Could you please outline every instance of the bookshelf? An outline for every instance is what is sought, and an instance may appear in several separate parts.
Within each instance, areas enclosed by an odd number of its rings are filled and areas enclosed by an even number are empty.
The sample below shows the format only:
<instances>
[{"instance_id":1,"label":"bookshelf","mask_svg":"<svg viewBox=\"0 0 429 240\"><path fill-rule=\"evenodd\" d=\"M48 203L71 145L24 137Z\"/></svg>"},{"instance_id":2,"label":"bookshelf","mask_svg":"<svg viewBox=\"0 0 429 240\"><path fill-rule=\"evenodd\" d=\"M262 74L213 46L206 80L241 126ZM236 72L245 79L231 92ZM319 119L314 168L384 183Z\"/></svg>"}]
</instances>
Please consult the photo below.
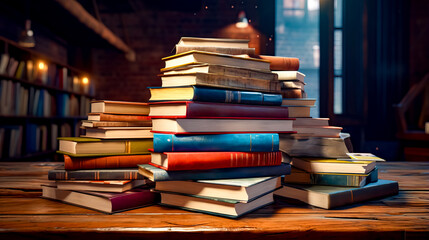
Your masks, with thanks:
<instances>
[{"instance_id":1,"label":"bookshelf","mask_svg":"<svg viewBox=\"0 0 429 240\"><path fill-rule=\"evenodd\" d=\"M80 121L84 120L90 109L90 102L94 97L94 92L89 74L66 64L54 60L36 51L22 47L10 40L0 36L0 161L29 161L54 159L55 151L58 147L57 137L64 136L78 136L80 132Z\"/></svg>"}]
</instances>

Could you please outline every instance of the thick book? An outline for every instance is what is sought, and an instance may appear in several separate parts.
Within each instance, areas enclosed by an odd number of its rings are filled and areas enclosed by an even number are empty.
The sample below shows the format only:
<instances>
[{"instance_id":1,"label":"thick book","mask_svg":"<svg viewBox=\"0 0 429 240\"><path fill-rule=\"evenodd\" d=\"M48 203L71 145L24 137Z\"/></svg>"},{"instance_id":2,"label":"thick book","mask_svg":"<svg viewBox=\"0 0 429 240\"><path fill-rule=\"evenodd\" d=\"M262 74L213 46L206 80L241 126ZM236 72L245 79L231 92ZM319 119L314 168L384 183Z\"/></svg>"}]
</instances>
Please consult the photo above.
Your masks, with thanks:
<instances>
[{"instance_id":1,"label":"thick book","mask_svg":"<svg viewBox=\"0 0 429 240\"><path fill-rule=\"evenodd\" d=\"M329 126L329 118L295 118L293 125L294 127L297 126Z\"/></svg>"},{"instance_id":2,"label":"thick book","mask_svg":"<svg viewBox=\"0 0 429 240\"><path fill-rule=\"evenodd\" d=\"M138 165L139 173L143 176L154 182L163 181L186 180L204 180L225 179L248 178L259 177L276 176L280 176L290 174L291 166L288 164L282 163L282 164L274 166L248 167L234 168L211 169L207 170L176 171L167 171L163 169L147 164Z\"/></svg>"},{"instance_id":3,"label":"thick book","mask_svg":"<svg viewBox=\"0 0 429 240\"><path fill-rule=\"evenodd\" d=\"M375 161L348 160L331 159L315 158L310 158L294 157L291 164L295 167L304 170L308 172L317 173L323 172L342 173L349 173L366 174L370 172L374 169L376 165Z\"/></svg>"},{"instance_id":4,"label":"thick book","mask_svg":"<svg viewBox=\"0 0 429 240\"><path fill-rule=\"evenodd\" d=\"M267 105L278 106L282 104L282 94L272 94L259 92L231 90L225 89L213 88L194 86L187 86L185 87L170 87L166 88L154 87L149 87L149 89L151 94L150 101L191 101L208 102L231 103L243 104L258 105Z\"/></svg>"},{"instance_id":5,"label":"thick book","mask_svg":"<svg viewBox=\"0 0 429 240\"><path fill-rule=\"evenodd\" d=\"M73 157L68 155L64 155L64 170L72 170L95 169L104 169L127 168L131 168L135 167L139 164L145 164L151 162L151 154L145 155L121 155L103 156L81 157Z\"/></svg>"},{"instance_id":6,"label":"thick book","mask_svg":"<svg viewBox=\"0 0 429 240\"><path fill-rule=\"evenodd\" d=\"M91 113L99 113L122 114L126 114L133 115L131 114L140 115L147 115L149 112L149 107L147 103L141 102L132 102L120 101L100 100L95 100L91 102Z\"/></svg>"},{"instance_id":7,"label":"thick book","mask_svg":"<svg viewBox=\"0 0 429 240\"><path fill-rule=\"evenodd\" d=\"M304 82L305 74L302 73L298 71L272 71L272 73L274 73L278 75L278 80L282 81L283 80L298 80L302 82Z\"/></svg>"},{"instance_id":8,"label":"thick book","mask_svg":"<svg viewBox=\"0 0 429 240\"><path fill-rule=\"evenodd\" d=\"M299 70L300 62L298 58L290 57L273 56L265 55L252 55L251 57L253 58L265 60L270 62L270 69L276 71L297 71Z\"/></svg>"},{"instance_id":9,"label":"thick book","mask_svg":"<svg viewBox=\"0 0 429 240\"><path fill-rule=\"evenodd\" d=\"M281 187L281 177L259 177L257 178L222 179L216 180L207 180L185 181L165 181L157 182L155 188L156 191L176 193L190 195L195 195L207 197L228 199L243 202L248 202L277 189Z\"/></svg>"},{"instance_id":10,"label":"thick book","mask_svg":"<svg viewBox=\"0 0 429 240\"><path fill-rule=\"evenodd\" d=\"M42 185L42 197L48 199L57 200L62 202L87 208L103 212L104 213L114 213L145 206L157 203L159 198L158 193L153 192L148 189L138 188L120 193L97 192L91 191L83 191L61 190L54 186Z\"/></svg>"},{"instance_id":11,"label":"thick book","mask_svg":"<svg viewBox=\"0 0 429 240\"><path fill-rule=\"evenodd\" d=\"M178 54L194 50L209 52L226 54L233 55L240 55L244 54L249 55L254 55L255 53L255 48L251 48L245 47L246 48L236 47L229 47L209 46L188 45L180 45L176 44L176 52L174 53Z\"/></svg>"},{"instance_id":12,"label":"thick book","mask_svg":"<svg viewBox=\"0 0 429 240\"><path fill-rule=\"evenodd\" d=\"M378 169L376 168L367 174L356 174L334 173L311 173L292 167L291 174L284 177L284 183L295 184L320 185L340 186L357 187L361 187L378 180Z\"/></svg>"},{"instance_id":13,"label":"thick book","mask_svg":"<svg viewBox=\"0 0 429 240\"><path fill-rule=\"evenodd\" d=\"M100 127L96 128L84 128L85 130L85 134L83 137L93 138L110 139L120 139L143 138L153 138L153 135L151 131L153 129L150 127Z\"/></svg>"},{"instance_id":14,"label":"thick book","mask_svg":"<svg viewBox=\"0 0 429 240\"><path fill-rule=\"evenodd\" d=\"M283 98L306 98L306 94L304 90L303 89L295 88L282 88L281 90L281 94Z\"/></svg>"},{"instance_id":15,"label":"thick book","mask_svg":"<svg viewBox=\"0 0 429 240\"><path fill-rule=\"evenodd\" d=\"M155 132L181 134L187 134L192 133L196 134L213 133L254 133L258 132L275 133L291 133L293 120L289 119L276 120L268 119L270 120L260 119L186 119L179 118L177 119L153 119L153 124L152 131Z\"/></svg>"},{"instance_id":16,"label":"thick book","mask_svg":"<svg viewBox=\"0 0 429 240\"><path fill-rule=\"evenodd\" d=\"M153 149L153 143L152 139L137 139L133 140L123 139L107 140L95 138L77 137L59 137L59 151L63 154L67 154L74 157L84 157L105 155L105 156L109 155L144 154L149 154L149 149Z\"/></svg>"},{"instance_id":17,"label":"thick book","mask_svg":"<svg viewBox=\"0 0 429 240\"><path fill-rule=\"evenodd\" d=\"M168 171L199 170L226 168L252 167L280 165L282 160L281 156L281 152L166 152L162 153L151 153L152 158L150 164Z\"/></svg>"},{"instance_id":18,"label":"thick book","mask_svg":"<svg viewBox=\"0 0 429 240\"><path fill-rule=\"evenodd\" d=\"M153 125L152 124L151 120L143 121L98 121L82 120L82 122L81 126L84 127L92 128L99 127L150 127Z\"/></svg>"},{"instance_id":19,"label":"thick book","mask_svg":"<svg viewBox=\"0 0 429 240\"><path fill-rule=\"evenodd\" d=\"M251 91L269 92L276 93L281 93L281 82L275 80L271 80L252 78L237 76L233 76L221 74L207 73L198 72L196 73L163 74L159 75L161 78L162 83L162 87L173 87L188 86L192 85L201 86L221 88L242 90Z\"/></svg>"},{"instance_id":20,"label":"thick book","mask_svg":"<svg viewBox=\"0 0 429 240\"><path fill-rule=\"evenodd\" d=\"M313 106L293 106L283 105L281 106L288 107L289 117L294 118L300 118L311 117L310 115L310 111Z\"/></svg>"},{"instance_id":21,"label":"thick book","mask_svg":"<svg viewBox=\"0 0 429 240\"><path fill-rule=\"evenodd\" d=\"M188 195L177 194L162 192L160 192L161 198L160 204L165 206L174 207L186 210L230 218L238 218L246 214L268 205L274 203L273 193L268 193L247 203L243 203L239 201L235 201L227 199L217 198L202 197L197 195L192 196Z\"/></svg>"},{"instance_id":22,"label":"thick book","mask_svg":"<svg viewBox=\"0 0 429 240\"><path fill-rule=\"evenodd\" d=\"M277 80L277 75L269 71L260 71L247 68L243 68L223 65L218 65L203 63L198 63L194 64L187 64L171 68L167 68L161 69L162 74L167 75L173 74L194 73L208 73L225 75L243 77L255 79Z\"/></svg>"},{"instance_id":23,"label":"thick book","mask_svg":"<svg viewBox=\"0 0 429 240\"><path fill-rule=\"evenodd\" d=\"M136 115L116 114L115 114L95 113L89 113L88 116L88 121L108 121L127 122L144 122L150 124L151 122L151 118L146 115Z\"/></svg>"},{"instance_id":24,"label":"thick book","mask_svg":"<svg viewBox=\"0 0 429 240\"><path fill-rule=\"evenodd\" d=\"M293 106L314 106L316 101L316 99L314 98L284 98L282 101L282 105Z\"/></svg>"},{"instance_id":25,"label":"thick book","mask_svg":"<svg viewBox=\"0 0 429 240\"><path fill-rule=\"evenodd\" d=\"M351 204L398 194L399 188L398 182L387 180L378 180L377 182L371 183L359 188L316 185L286 185L282 188L274 192L275 195L295 199L306 203L310 205L326 209L330 209Z\"/></svg>"},{"instance_id":26,"label":"thick book","mask_svg":"<svg viewBox=\"0 0 429 240\"><path fill-rule=\"evenodd\" d=\"M247 48L249 44L250 40L248 39L243 39L221 38L211 38L191 37L181 37L177 45L184 46L202 46L217 47L221 47L242 48Z\"/></svg>"},{"instance_id":27,"label":"thick book","mask_svg":"<svg viewBox=\"0 0 429 240\"><path fill-rule=\"evenodd\" d=\"M219 53L215 53L202 51L193 50L163 58L162 59L165 63L165 68L180 66L185 64L196 63L204 63L225 65L259 70L268 71L270 70L270 62L266 60L248 57L231 55Z\"/></svg>"},{"instance_id":28,"label":"thick book","mask_svg":"<svg viewBox=\"0 0 429 240\"><path fill-rule=\"evenodd\" d=\"M113 169L97 169L79 170L75 170L55 169L48 171L48 179L51 180L133 180L144 179L144 176L138 173L138 167L133 168Z\"/></svg>"},{"instance_id":29,"label":"thick book","mask_svg":"<svg viewBox=\"0 0 429 240\"><path fill-rule=\"evenodd\" d=\"M183 101L176 101L174 102L155 102L151 103L149 116L153 118L236 118L241 119L245 118L258 119L287 119L289 116L287 107L275 106L248 105L242 104L214 103Z\"/></svg>"},{"instance_id":30,"label":"thick book","mask_svg":"<svg viewBox=\"0 0 429 240\"><path fill-rule=\"evenodd\" d=\"M58 189L64 190L83 191L107 192L123 192L145 185L148 181L145 179L141 180L98 180L100 181L92 180L68 180L56 181L56 185Z\"/></svg>"},{"instance_id":31,"label":"thick book","mask_svg":"<svg viewBox=\"0 0 429 240\"><path fill-rule=\"evenodd\" d=\"M292 129L298 133L296 134L301 134L305 135L330 138L340 137L340 134L343 128L342 127L330 126L304 126L294 125Z\"/></svg>"},{"instance_id":32,"label":"thick book","mask_svg":"<svg viewBox=\"0 0 429 240\"><path fill-rule=\"evenodd\" d=\"M210 152L226 152L230 151L249 152L275 152L279 150L279 135L276 133L253 133L231 134L211 134L189 135L180 135L170 134L154 133L153 144L154 148L154 152L203 152L201 151Z\"/></svg>"}]
</instances>

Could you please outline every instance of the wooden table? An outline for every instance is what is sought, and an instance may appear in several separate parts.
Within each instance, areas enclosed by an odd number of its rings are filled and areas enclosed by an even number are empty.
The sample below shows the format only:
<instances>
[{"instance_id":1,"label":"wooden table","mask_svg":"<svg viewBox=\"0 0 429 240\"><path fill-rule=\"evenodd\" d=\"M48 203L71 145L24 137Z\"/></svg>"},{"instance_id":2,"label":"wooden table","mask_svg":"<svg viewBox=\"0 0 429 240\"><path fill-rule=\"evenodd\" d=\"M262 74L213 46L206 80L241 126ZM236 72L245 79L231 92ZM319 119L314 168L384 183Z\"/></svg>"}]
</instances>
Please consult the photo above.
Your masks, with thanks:
<instances>
[{"instance_id":1,"label":"wooden table","mask_svg":"<svg viewBox=\"0 0 429 240\"><path fill-rule=\"evenodd\" d=\"M399 195L332 210L326 210L304 205L294 205L276 197L275 203L236 220L163 207L155 205L111 215L107 215L91 210L40 198L41 193L40 184L47 182L47 171L62 164L60 163L25 163L0 163L0 239L31 239L35 238L48 239L85 239L89 238L120 239L132 238L149 239L239 239L279 239L302 238L323 239L336 237L343 239L429 239L429 162L389 162L379 164L379 178L399 181L400 190Z\"/></svg>"}]
</instances>

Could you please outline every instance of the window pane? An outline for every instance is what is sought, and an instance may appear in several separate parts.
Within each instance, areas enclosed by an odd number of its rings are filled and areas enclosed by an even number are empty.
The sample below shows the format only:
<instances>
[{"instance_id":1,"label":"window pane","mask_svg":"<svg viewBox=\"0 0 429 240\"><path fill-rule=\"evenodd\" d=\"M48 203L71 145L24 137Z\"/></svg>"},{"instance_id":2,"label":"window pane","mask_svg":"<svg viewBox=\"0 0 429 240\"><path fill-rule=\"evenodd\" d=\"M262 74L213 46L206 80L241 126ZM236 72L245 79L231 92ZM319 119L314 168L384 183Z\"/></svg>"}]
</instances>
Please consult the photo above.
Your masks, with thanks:
<instances>
[{"instance_id":1,"label":"window pane","mask_svg":"<svg viewBox=\"0 0 429 240\"><path fill-rule=\"evenodd\" d=\"M316 98L316 107L311 109L311 117L319 117L319 64L320 60L319 41L319 8L318 1L310 0L297 1L287 0L276 0L275 39L275 53L277 56L296 57L300 58L300 67L299 71L306 75L305 80L306 85L305 89L308 98ZM285 14L285 8L302 8L303 15L291 14ZM307 2L307 9L305 6Z\"/></svg>"},{"instance_id":2,"label":"window pane","mask_svg":"<svg viewBox=\"0 0 429 240\"><path fill-rule=\"evenodd\" d=\"M334 80L334 114L342 114L343 112L342 96L343 94L342 88L343 84L343 78L341 77L335 77Z\"/></svg>"},{"instance_id":3,"label":"window pane","mask_svg":"<svg viewBox=\"0 0 429 240\"><path fill-rule=\"evenodd\" d=\"M337 28L342 28L343 24L342 24L343 6L343 0L334 0L334 27Z\"/></svg>"},{"instance_id":4,"label":"window pane","mask_svg":"<svg viewBox=\"0 0 429 240\"><path fill-rule=\"evenodd\" d=\"M334 74L337 76L342 75L342 33L343 33L342 30L335 30L334 33Z\"/></svg>"}]
</instances>

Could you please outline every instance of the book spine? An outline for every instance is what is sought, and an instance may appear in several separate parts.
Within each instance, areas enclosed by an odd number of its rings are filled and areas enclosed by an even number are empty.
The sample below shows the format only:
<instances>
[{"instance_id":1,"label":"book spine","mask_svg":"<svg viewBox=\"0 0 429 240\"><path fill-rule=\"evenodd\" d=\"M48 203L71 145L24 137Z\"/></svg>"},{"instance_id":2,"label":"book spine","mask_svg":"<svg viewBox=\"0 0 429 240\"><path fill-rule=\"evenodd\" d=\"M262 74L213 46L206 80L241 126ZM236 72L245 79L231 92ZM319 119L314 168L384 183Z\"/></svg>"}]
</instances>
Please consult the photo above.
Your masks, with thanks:
<instances>
[{"instance_id":1,"label":"book spine","mask_svg":"<svg viewBox=\"0 0 429 240\"><path fill-rule=\"evenodd\" d=\"M131 180L144 179L144 177L138 173L137 167L136 169L125 171L118 172L112 171L111 172L107 171L100 171L96 170L90 171L72 171L56 170L52 170L48 172L48 179L51 180Z\"/></svg>"},{"instance_id":2,"label":"book spine","mask_svg":"<svg viewBox=\"0 0 429 240\"><path fill-rule=\"evenodd\" d=\"M225 179L244 178L259 177L274 176L278 176L290 174L290 164L282 164L275 166L248 167L236 168L228 168L205 170L177 171L172 171L168 172L162 169L156 169L153 172L154 181L162 181L185 180L206 180Z\"/></svg>"},{"instance_id":3,"label":"book spine","mask_svg":"<svg viewBox=\"0 0 429 240\"><path fill-rule=\"evenodd\" d=\"M168 165L165 170L171 171L190 170L198 170L222 168L254 167L261 166L273 166L281 164L281 152L259 152L255 153L237 152L169 152L167 153ZM159 167L161 167L153 163L149 163Z\"/></svg>"},{"instance_id":4,"label":"book spine","mask_svg":"<svg viewBox=\"0 0 429 240\"><path fill-rule=\"evenodd\" d=\"M286 57L275 56L259 55L258 58L262 58L261 59L270 61L270 69L272 70L291 71L298 71L299 69L299 60L298 58Z\"/></svg>"},{"instance_id":5,"label":"book spine","mask_svg":"<svg viewBox=\"0 0 429 240\"><path fill-rule=\"evenodd\" d=\"M245 152L277 152L279 148L279 135L275 133L259 134L218 134L196 135L183 135L163 134L155 133L153 141L154 148L154 152L192 152L196 151L217 152L226 152L230 151Z\"/></svg>"},{"instance_id":6,"label":"book spine","mask_svg":"<svg viewBox=\"0 0 429 240\"><path fill-rule=\"evenodd\" d=\"M118 194L118 195L111 198L112 210L112 212L122 211L123 210L130 209L142 206L154 204L158 202L159 202L159 193L153 192L148 189L143 189L138 192L134 192L131 194Z\"/></svg>"},{"instance_id":7,"label":"book spine","mask_svg":"<svg viewBox=\"0 0 429 240\"><path fill-rule=\"evenodd\" d=\"M243 48L225 47L221 47L201 46L194 46L190 45L186 46L182 45L176 45L176 54L183 53L188 51L195 50L210 52L220 53L234 55L249 54L247 55L254 54L255 54L255 48Z\"/></svg>"},{"instance_id":8,"label":"book spine","mask_svg":"<svg viewBox=\"0 0 429 240\"><path fill-rule=\"evenodd\" d=\"M191 102L187 104L187 118L248 118L271 119L285 119L289 117L288 111L287 107L247 105L241 104L223 104L207 103Z\"/></svg>"},{"instance_id":9,"label":"book spine","mask_svg":"<svg viewBox=\"0 0 429 240\"><path fill-rule=\"evenodd\" d=\"M128 168L135 167L139 164L149 163L151 159L151 155L138 155L116 156L97 157L87 158L73 158L67 155L64 155L64 166L65 170L71 170L94 169L101 169L124 168Z\"/></svg>"},{"instance_id":10,"label":"book spine","mask_svg":"<svg viewBox=\"0 0 429 240\"><path fill-rule=\"evenodd\" d=\"M270 105L277 106L281 105L282 100L282 96L279 94L266 94L257 92L230 90L221 89L209 88L194 86L194 101L209 102L234 103L245 104L266 105Z\"/></svg>"},{"instance_id":11,"label":"book spine","mask_svg":"<svg viewBox=\"0 0 429 240\"><path fill-rule=\"evenodd\" d=\"M100 114L100 121L125 121L123 122L132 121L150 121L151 119L151 118L147 116L129 115L125 115L117 114L119 115L111 114Z\"/></svg>"}]
</instances>

